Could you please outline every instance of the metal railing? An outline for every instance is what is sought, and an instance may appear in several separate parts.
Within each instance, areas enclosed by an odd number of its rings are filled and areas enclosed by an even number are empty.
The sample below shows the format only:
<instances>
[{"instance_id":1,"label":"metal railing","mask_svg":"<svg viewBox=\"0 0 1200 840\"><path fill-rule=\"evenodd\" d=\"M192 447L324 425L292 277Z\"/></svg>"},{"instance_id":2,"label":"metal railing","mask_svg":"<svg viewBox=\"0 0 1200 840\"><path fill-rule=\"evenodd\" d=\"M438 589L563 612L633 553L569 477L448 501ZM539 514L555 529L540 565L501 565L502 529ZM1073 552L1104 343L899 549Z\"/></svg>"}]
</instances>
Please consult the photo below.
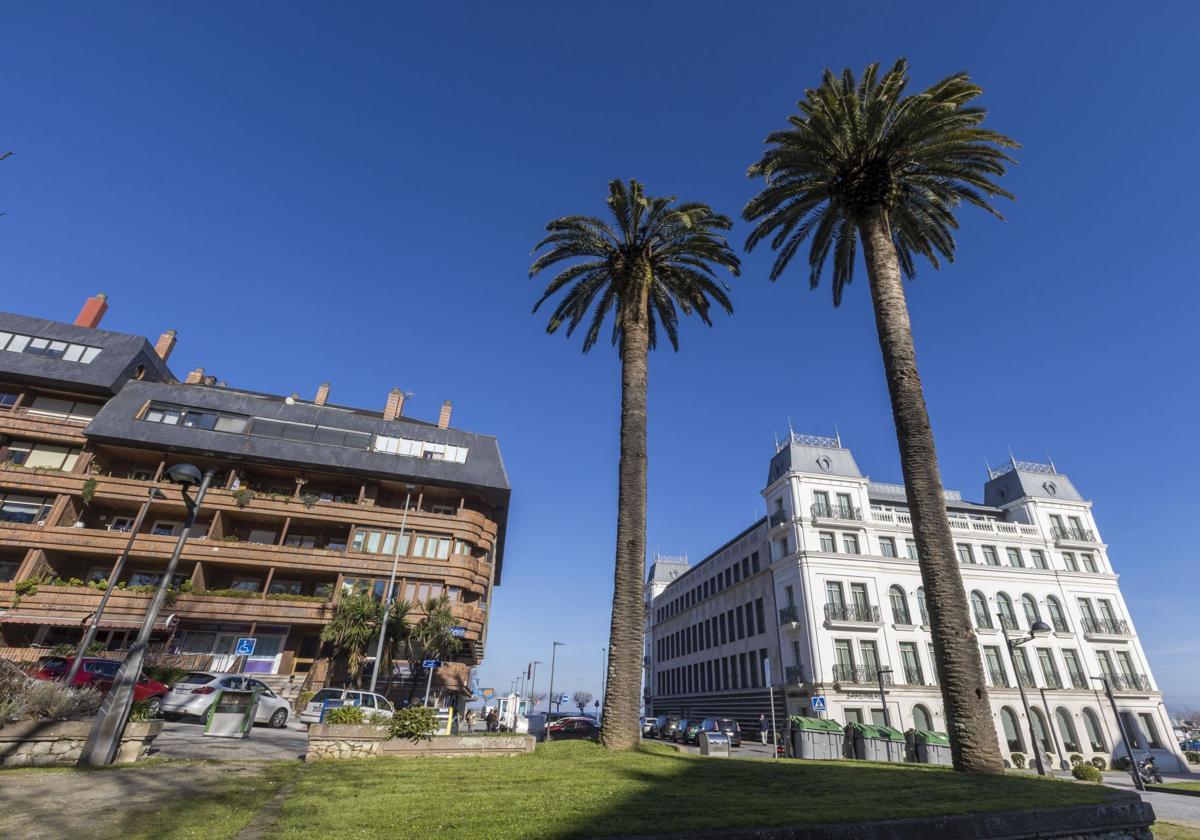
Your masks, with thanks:
<instances>
[{"instance_id":1,"label":"metal railing","mask_svg":"<svg viewBox=\"0 0 1200 840\"><path fill-rule=\"evenodd\" d=\"M1052 690L1060 690L1064 688L1064 685L1060 677L1056 674L1052 675L1044 675L1044 679L1045 683L1044 688Z\"/></svg>"},{"instance_id":2,"label":"metal railing","mask_svg":"<svg viewBox=\"0 0 1200 840\"><path fill-rule=\"evenodd\" d=\"M804 671L802 666L786 666L784 675L786 684L792 685L797 684L801 684L807 681Z\"/></svg>"},{"instance_id":3,"label":"metal railing","mask_svg":"<svg viewBox=\"0 0 1200 840\"><path fill-rule=\"evenodd\" d=\"M1084 632L1088 634L1126 635L1132 635L1127 621L1121 619L1093 618L1084 617L1082 621Z\"/></svg>"},{"instance_id":4,"label":"metal railing","mask_svg":"<svg viewBox=\"0 0 1200 840\"><path fill-rule=\"evenodd\" d=\"M797 623L801 620L798 606L793 606L782 607L779 611L779 624Z\"/></svg>"},{"instance_id":5,"label":"metal railing","mask_svg":"<svg viewBox=\"0 0 1200 840\"><path fill-rule=\"evenodd\" d=\"M1056 542L1077 542L1094 543L1098 542L1093 531L1086 529L1076 528L1072 527L1068 528L1060 528L1053 525L1051 529L1052 535Z\"/></svg>"},{"instance_id":6,"label":"metal railing","mask_svg":"<svg viewBox=\"0 0 1200 840\"><path fill-rule=\"evenodd\" d=\"M991 685L994 687L1009 688L1011 685L1006 674L995 670L989 669L989 674Z\"/></svg>"},{"instance_id":7,"label":"metal railing","mask_svg":"<svg viewBox=\"0 0 1200 840\"><path fill-rule=\"evenodd\" d=\"M878 684L881 678L884 685L893 685L893 675L889 673L878 674L875 669L858 666L836 664L833 668L833 682L868 685L866 684Z\"/></svg>"},{"instance_id":8,"label":"metal railing","mask_svg":"<svg viewBox=\"0 0 1200 840\"><path fill-rule=\"evenodd\" d=\"M1035 679L1032 674L1026 673L1018 673L1017 678L1021 686L1025 688L1035 688L1037 687Z\"/></svg>"},{"instance_id":9,"label":"metal railing","mask_svg":"<svg viewBox=\"0 0 1200 840\"><path fill-rule=\"evenodd\" d=\"M1152 689L1148 676L1145 674L1111 674L1106 676L1113 691L1151 691Z\"/></svg>"},{"instance_id":10,"label":"metal railing","mask_svg":"<svg viewBox=\"0 0 1200 840\"><path fill-rule=\"evenodd\" d=\"M1020 629L1017 621L1015 617L1002 614L1001 612L1000 619L1000 623L1003 628L1011 631L1015 631Z\"/></svg>"},{"instance_id":11,"label":"metal railing","mask_svg":"<svg viewBox=\"0 0 1200 840\"><path fill-rule=\"evenodd\" d=\"M1087 678L1081 673L1073 672L1069 675L1072 688L1086 690L1090 688Z\"/></svg>"},{"instance_id":12,"label":"metal railing","mask_svg":"<svg viewBox=\"0 0 1200 840\"><path fill-rule=\"evenodd\" d=\"M788 513L785 511L777 511L769 515L769 523L770 527L775 527L784 524L788 521L789 517Z\"/></svg>"},{"instance_id":13,"label":"metal railing","mask_svg":"<svg viewBox=\"0 0 1200 840\"><path fill-rule=\"evenodd\" d=\"M912 686L922 686L930 684L919 667L904 667L903 670L905 684Z\"/></svg>"},{"instance_id":14,"label":"metal railing","mask_svg":"<svg viewBox=\"0 0 1200 840\"><path fill-rule=\"evenodd\" d=\"M854 622L879 624L881 621L879 607L872 605L826 603L824 609L825 619L833 621Z\"/></svg>"},{"instance_id":15,"label":"metal railing","mask_svg":"<svg viewBox=\"0 0 1200 840\"><path fill-rule=\"evenodd\" d=\"M1065 619L1060 617L1052 617L1051 621L1054 629L1057 632L1069 632L1069 626Z\"/></svg>"},{"instance_id":16,"label":"metal railing","mask_svg":"<svg viewBox=\"0 0 1200 840\"><path fill-rule=\"evenodd\" d=\"M832 505L824 503L814 503L809 510L814 518L822 518L852 521L862 521L863 517L860 508L842 505Z\"/></svg>"}]
</instances>

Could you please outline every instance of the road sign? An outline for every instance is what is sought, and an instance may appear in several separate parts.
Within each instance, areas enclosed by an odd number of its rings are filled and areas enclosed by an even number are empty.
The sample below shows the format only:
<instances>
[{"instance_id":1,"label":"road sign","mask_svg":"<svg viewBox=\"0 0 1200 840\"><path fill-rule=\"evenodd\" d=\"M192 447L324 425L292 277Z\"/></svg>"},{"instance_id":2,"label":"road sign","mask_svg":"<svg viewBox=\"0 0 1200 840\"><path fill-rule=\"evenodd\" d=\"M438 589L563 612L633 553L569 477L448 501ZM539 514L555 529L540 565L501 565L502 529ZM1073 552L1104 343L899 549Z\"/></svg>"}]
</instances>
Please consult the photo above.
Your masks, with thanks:
<instances>
[{"instance_id":1,"label":"road sign","mask_svg":"<svg viewBox=\"0 0 1200 840\"><path fill-rule=\"evenodd\" d=\"M440 666L441 662L435 659L427 659L422 661L422 667L426 669L434 669Z\"/></svg>"},{"instance_id":2,"label":"road sign","mask_svg":"<svg viewBox=\"0 0 1200 840\"><path fill-rule=\"evenodd\" d=\"M764 658L762 661L765 681L768 686L772 685L771 678L770 658Z\"/></svg>"},{"instance_id":3,"label":"road sign","mask_svg":"<svg viewBox=\"0 0 1200 840\"><path fill-rule=\"evenodd\" d=\"M811 707L812 711L816 711L823 712L827 711L826 702L826 698L822 695L818 695L811 698Z\"/></svg>"},{"instance_id":4,"label":"road sign","mask_svg":"<svg viewBox=\"0 0 1200 840\"><path fill-rule=\"evenodd\" d=\"M466 632L466 628L461 626L454 626L449 628L450 635L454 637L461 638L465 636Z\"/></svg>"},{"instance_id":5,"label":"road sign","mask_svg":"<svg viewBox=\"0 0 1200 840\"><path fill-rule=\"evenodd\" d=\"M483 688L481 691L481 695L485 700L490 699L495 696L495 688Z\"/></svg>"},{"instance_id":6,"label":"road sign","mask_svg":"<svg viewBox=\"0 0 1200 840\"><path fill-rule=\"evenodd\" d=\"M253 656L256 645L256 639L252 637L243 637L237 639L235 654L239 656Z\"/></svg>"},{"instance_id":7,"label":"road sign","mask_svg":"<svg viewBox=\"0 0 1200 840\"><path fill-rule=\"evenodd\" d=\"M565 704L569 702L569 695L565 693L561 695L560 704Z\"/></svg>"}]
</instances>

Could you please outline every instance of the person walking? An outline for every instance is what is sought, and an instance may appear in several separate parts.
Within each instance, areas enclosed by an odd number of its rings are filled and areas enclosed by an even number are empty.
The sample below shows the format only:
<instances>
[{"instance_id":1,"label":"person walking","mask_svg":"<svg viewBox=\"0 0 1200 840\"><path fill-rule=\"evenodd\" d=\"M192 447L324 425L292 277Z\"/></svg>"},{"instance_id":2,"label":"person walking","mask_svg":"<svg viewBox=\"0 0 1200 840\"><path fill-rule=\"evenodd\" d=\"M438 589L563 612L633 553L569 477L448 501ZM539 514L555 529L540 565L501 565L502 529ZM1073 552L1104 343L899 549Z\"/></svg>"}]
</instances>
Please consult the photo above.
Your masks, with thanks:
<instances>
[{"instance_id":1,"label":"person walking","mask_svg":"<svg viewBox=\"0 0 1200 840\"><path fill-rule=\"evenodd\" d=\"M759 723L759 727L761 743L765 746L768 742L768 736L767 719L765 714L760 714Z\"/></svg>"},{"instance_id":2,"label":"person walking","mask_svg":"<svg viewBox=\"0 0 1200 840\"><path fill-rule=\"evenodd\" d=\"M472 733L475 721L475 714L474 710L468 708L464 715L464 721L467 733Z\"/></svg>"},{"instance_id":3,"label":"person walking","mask_svg":"<svg viewBox=\"0 0 1200 840\"><path fill-rule=\"evenodd\" d=\"M495 708L489 710L486 719L486 730L489 732L497 732L498 718Z\"/></svg>"}]
</instances>

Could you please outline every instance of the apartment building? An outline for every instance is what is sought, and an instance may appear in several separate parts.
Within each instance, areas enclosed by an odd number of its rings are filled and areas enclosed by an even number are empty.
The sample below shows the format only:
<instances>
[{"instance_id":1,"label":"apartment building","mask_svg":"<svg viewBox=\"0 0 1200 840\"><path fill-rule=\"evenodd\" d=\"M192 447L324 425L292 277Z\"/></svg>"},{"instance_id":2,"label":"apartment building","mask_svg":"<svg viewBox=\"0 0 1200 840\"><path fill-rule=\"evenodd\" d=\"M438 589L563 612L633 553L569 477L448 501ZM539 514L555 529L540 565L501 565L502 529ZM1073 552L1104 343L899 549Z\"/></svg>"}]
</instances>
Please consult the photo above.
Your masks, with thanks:
<instances>
[{"instance_id":1,"label":"apartment building","mask_svg":"<svg viewBox=\"0 0 1200 840\"><path fill-rule=\"evenodd\" d=\"M964 500L959 492L947 490L945 502L987 676L996 729L1006 760L1015 752L1031 757L1030 726L1020 701L1018 682L1028 691L1038 746L1058 762L1072 755L1115 757L1123 750L1119 728L1097 677L1106 677L1115 694L1121 719L1137 750L1153 752L1164 770L1184 765L1171 736L1170 722L1092 512L1092 505L1054 465L1013 460L988 474L981 504ZM884 722L883 685L888 719L896 728L946 729L917 554L903 486L870 481L838 438L791 434L772 457L763 494L769 514L759 525L763 574L777 608L773 636L784 666L771 672L791 714L812 715L813 697L822 696L827 716L842 722ZM1026 639L1034 622L1045 622L1053 631L1017 647L1010 658L1002 633ZM655 703L678 704L677 695L659 689L664 660L653 664ZM689 628L705 618L694 605L672 614L674 622ZM695 707L719 700L718 693L687 697ZM661 616L665 594L655 601L654 616Z\"/></svg>"},{"instance_id":2,"label":"apartment building","mask_svg":"<svg viewBox=\"0 0 1200 840\"><path fill-rule=\"evenodd\" d=\"M132 640L183 527L185 508L181 493L163 477L168 466L184 461L215 472L152 640L153 655L216 670L235 668L309 688L344 678L318 638L341 594L355 590L383 597L394 559L399 557L397 595L418 604L443 594L449 597L464 643L458 657L435 672L435 691L466 693L470 670L482 660L487 631L487 606L501 578L509 489L496 438L450 428L451 404L445 403L436 423L404 416L404 394L393 388L380 412L333 404L327 382L309 399L239 390L198 368L179 382L167 365L177 337L169 330L155 342L97 328L108 302L90 298L73 325L0 312L0 656L23 659L78 641L97 605L118 554L129 544L131 554L101 621L98 641L118 653ZM237 637L255 637L255 654L241 661L233 654ZM401 664L391 683L397 691L417 676ZM148 497L151 501L141 529L133 533L136 516Z\"/></svg>"}]
</instances>

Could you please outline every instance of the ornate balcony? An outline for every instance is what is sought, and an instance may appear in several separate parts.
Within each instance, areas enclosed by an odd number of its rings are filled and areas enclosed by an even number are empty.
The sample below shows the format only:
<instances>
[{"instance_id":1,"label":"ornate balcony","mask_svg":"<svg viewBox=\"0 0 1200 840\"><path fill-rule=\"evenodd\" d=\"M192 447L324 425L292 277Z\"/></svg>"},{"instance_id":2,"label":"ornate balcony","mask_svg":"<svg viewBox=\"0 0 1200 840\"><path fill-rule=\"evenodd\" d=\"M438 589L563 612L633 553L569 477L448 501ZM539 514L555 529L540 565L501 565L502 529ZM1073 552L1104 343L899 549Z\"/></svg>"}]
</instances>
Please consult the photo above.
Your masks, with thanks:
<instances>
[{"instance_id":1,"label":"ornate balcony","mask_svg":"<svg viewBox=\"0 0 1200 840\"><path fill-rule=\"evenodd\" d=\"M824 610L825 617L827 622L874 624L882 624L878 606L857 604L842 604L830 603L825 605Z\"/></svg>"},{"instance_id":2,"label":"ornate balcony","mask_svg":"<svg viewBox=\"0 0 1200 840\"><path fill-rule=\"evenodd\" d=\"M809 508L814 521L821 519L861 522L863 518L861 510L856 507L841 505L832 505L821 503L815 503Z\"/></svg>"},{"instance_id":3,"label":"ornate balcony","mask_svg":"<svg viewBox=\"0 0 1200 840\"><path fill-rule=\"evenodd\" d=\"M1069 544L1096 544L1098 541L1094 532L1088 529L1076 528L1066 528L1052 527L1051 532L1056 545Z\"/></svg>"},{"instance_id":4,"label":"ornate balcony","mask_svg":"<svg viewBox=\"0 0 1200 840\"><path fill-rule=\"evenodd\" d=\"M846 683L858 685L878 685L881 680L883 685L888 686L893 685L893 675L889 673L878 674L875 669L856 666L838 664L833 666L833 682L838 683Z\"/></svg>"},{"instance_id":5,"label":"ornate balcony","mask_svg":"<svg viewBox=\"0 0 1200 840\"><path fill-rule=\"evenodd\" d=\"M785 683L789 685L796 685L806 682L806 676L802 666L787 666L785 669Z\"/></svg>"},{"instance_id":6,"label":"ornate balcony","mask_svg":"<svg viewBox=\"0 0 1200 840\"><path fill-rule=\"evenodd\" d=\"M1006 688L1012 687L1006 673L989 668L989 673L990 683L993 687Z\"/></svg>"},{"instance_id":7,"label":"ornate balcony","mask_svg":"<svg viewBox=\"0 0 1200 840\"><path fill-rule=\"evenodd\" d=\"M787 511L780 510L769 515L769 527L774 528L785 524L789 521L790 517Z\"/></svg>"},{"instance_id":8,"label":"ornate balcony","mask_svg":"<svg viewBox=\"0 0 1200 840\"><path fill-rule=\"evenodd\" d=\"M779 609L779 625L797 623L800 621L800 614L799 607L794 605Z\"/></svg>"},{"instance_id":9,"label":"ornate balcony","mask_svg":"<svg viewBox=\"0 0 1200 840\"><path fill-rule=\"evenodd\" d=\"M1144 674L1109 674L1107 679L1111 688L1114 692L1148 692L1153 691L1149 678Z\"/></svg>"},{"instance_id":10,"label":"ornate balcony","mask_svg":"<svg viewBox=\"0 0 1200 840\"><path fill-rule=\"evenodd\" d=\"M1085 617L1082 621L1084 636L1128 636L1132 635L1128 622L1120 619L1098 618L1089 618Z\"/></svg>"}]
</instances>

